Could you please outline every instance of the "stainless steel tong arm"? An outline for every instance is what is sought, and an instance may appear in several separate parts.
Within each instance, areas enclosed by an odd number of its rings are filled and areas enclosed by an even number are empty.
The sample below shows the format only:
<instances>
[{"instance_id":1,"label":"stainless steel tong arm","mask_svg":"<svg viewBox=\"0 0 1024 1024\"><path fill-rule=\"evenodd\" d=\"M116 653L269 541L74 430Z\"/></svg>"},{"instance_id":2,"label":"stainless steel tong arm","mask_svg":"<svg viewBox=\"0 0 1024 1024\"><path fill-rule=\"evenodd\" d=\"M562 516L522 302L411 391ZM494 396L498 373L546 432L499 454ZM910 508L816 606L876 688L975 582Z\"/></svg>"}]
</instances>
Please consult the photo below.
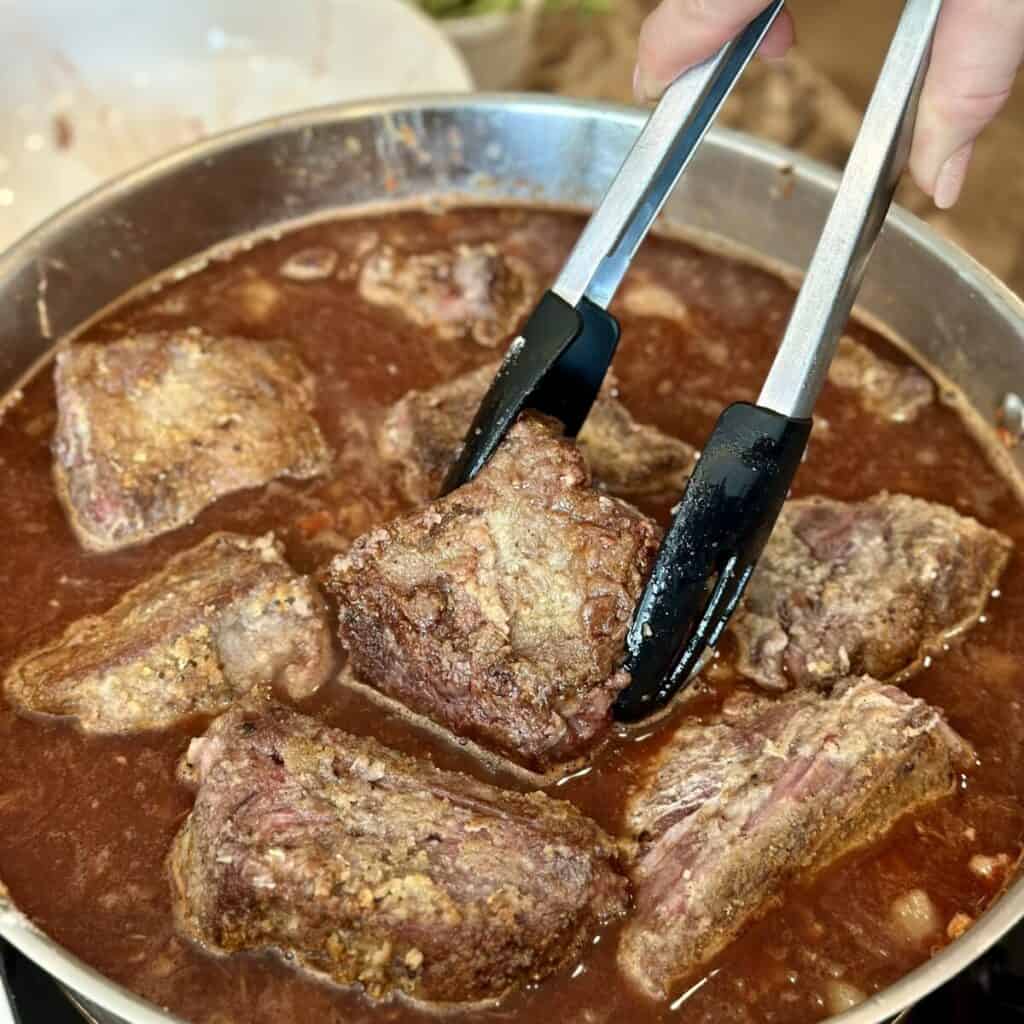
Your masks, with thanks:
<instances>
[{"instance_id":1,"label":"stainless steel tong arm","mask_svg":"<svg viewBox=\"0 0 1024 1024\"><path fill-rule=\"evenodd\" d=\"M650 116L601 203L580 236L552 290L573 308L584 296L606 310L639 247L732 88L782 9L783 0L775 0L738 35L708 60L686 71L672 83Z\"/></svg>"},{"instance_id":2,"label":"stainless steel tong arm","mask_svg":"<svg viewBox=\"0 0 1024 1024\"><path fill-rule=\"evenodd\" d=\"M905 166L914 127L917 105L943 0L907 0L906 4L841 181L840 187L812 258L774 362L757 404L792 418L809 418L823 385L841 333L847 321L869 257L888 210L897 182Z\"/></svg>"}]
</instances>

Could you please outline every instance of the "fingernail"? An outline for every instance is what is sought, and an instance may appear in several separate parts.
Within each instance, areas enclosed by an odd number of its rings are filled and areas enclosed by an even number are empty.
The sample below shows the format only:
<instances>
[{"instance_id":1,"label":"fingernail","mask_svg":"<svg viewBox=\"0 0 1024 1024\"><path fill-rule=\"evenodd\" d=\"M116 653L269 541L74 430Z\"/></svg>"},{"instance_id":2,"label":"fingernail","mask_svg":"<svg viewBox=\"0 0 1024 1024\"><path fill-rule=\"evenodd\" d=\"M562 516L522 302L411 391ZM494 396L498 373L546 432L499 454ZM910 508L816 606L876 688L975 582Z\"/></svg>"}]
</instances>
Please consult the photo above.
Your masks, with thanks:
<instances>
[{"instance_id":1,"label":"fingernail","mask_svg":"<svg viewBox=\"0 0 1024 1024\"><path fill-rule=\"evenodd\" d=\"M933 199L938 209L949 209L955 204L961 192L964 182L974 143L967 143L948 158L942 166L936 178L933 193Z\"/></svg>"},{"instance_id":2,"label":"fingernail","mask_svg":"<svg viewBox=\"0 0 1024 1024\"><path fill-rule=\"evenodd\" d=\"M634 94L639 101L644 103L656 101L664 91L665 86L643 70L638 63L634 69L633 84Z\"/></svg>"}]
</instances>

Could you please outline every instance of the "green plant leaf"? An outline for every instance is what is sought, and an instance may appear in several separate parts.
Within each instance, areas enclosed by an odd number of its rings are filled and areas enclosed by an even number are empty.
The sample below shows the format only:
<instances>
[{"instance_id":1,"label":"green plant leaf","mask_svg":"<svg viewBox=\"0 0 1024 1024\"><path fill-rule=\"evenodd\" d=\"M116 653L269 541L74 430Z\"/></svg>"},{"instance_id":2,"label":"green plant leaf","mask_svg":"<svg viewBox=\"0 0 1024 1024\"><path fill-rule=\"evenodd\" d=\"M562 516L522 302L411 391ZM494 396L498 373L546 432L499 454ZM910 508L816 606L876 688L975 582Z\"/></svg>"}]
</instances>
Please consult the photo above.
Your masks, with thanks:
<instances>
[{"instance_id":1,"label":"green plant leaf","mask_svg":"<svg viewBox=\"0 0 1024 1024\"><path fill-rule=\"evenodd\" d=\"M414 0L418 5L429 14L437 18L454 17L462 17L494 13L510 12L522 8L522 0ZM562 10L577 9L585 13L599 13L607 11L611 7L612 0L544 0L548 10Z\"/></svg>"},{"instance_id":2,"label":"green plant leaf","mask_svg":"<svg viewBox=\"0 0 1024 1024\"><path fill-rule=\"evenodd\" d=\"M515 10L521 7L521 0L417 0L418 4L428 13L437 18L470 16L498 12L507 12Z\"/></svg>"}]
</instances>

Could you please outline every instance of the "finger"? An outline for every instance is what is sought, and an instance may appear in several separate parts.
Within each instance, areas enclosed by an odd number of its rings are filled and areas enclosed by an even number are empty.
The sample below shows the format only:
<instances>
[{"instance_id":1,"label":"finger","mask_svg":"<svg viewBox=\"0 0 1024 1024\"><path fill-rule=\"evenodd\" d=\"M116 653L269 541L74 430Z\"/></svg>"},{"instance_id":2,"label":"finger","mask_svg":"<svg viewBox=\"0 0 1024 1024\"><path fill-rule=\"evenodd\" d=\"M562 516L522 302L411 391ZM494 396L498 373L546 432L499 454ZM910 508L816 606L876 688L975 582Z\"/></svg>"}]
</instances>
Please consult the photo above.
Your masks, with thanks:
<instances>
[{"instance_id":1,"label":"finger","mask_svg":"<svg viewBox=\"0 0 1024 1024\"><path fill-rule=\"evenodd\" d=\"M766 0L664 0L646 19L640 33L635 84L636 97L643 101L655 100L682 71L708 57L727 41L737 35L743 27L767 6ZM782 56L793 42L793 26L788 12L783 11L765 38L761 52L768 57Z\"/></svg>"},{"instance_id":2,"label":"finger","mask_svg":"<svg viewBox=\"0 0 1024 1024\"><path fill-rule=\"evenodd\" d=\"M768 31L757 52L760 57L771 60L782 59L795 42L795 32L793 20L789 13L784 9Z\"/></svg>"},{"instance_id":3,"label":"finger","mask_svg":"<svg viewBox=\"0 0 1024 1024\"><path fill-rule=\"evenodd\" d=\"M910 161L911 174L920 186L942 209L953 205L962 187L974 140L1005 104L1024 53L1024 4L1017 0L946 0L937 27L930 67L922 93Z\"/></svg>"}]
</instances>

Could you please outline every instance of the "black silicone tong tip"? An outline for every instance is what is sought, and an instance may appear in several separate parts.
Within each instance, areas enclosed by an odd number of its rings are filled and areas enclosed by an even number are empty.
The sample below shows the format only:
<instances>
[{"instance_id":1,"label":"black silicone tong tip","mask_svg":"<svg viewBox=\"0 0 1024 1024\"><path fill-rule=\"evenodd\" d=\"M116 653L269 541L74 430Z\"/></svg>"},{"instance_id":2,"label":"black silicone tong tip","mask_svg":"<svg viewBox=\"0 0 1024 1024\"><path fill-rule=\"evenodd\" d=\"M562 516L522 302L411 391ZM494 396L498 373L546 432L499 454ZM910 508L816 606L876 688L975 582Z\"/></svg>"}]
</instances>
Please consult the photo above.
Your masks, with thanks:
<instances>
[{"instance_id":1,"label":"black silicone tong tip","mask_svg":"<svg viewBox=\"0 0 1024 1024\"><path fill-rule=\"evenodd\" d=\"M600 390L619 340L619 324L610 314L585 298L574 308L553 292L546 292L524 328L522 336L513 343L480 406L459 455L444 481L442 496L472 480L489 459L522 410L531 408L561 420L568 436L576 436Z\"/></svg>"},{"instance_id":2,"label":"black silicone tong tip","mask_svg":"<svg viewBox=\"0 0 1024 1024\"><path fill-rule=\"evenodd\" d=\"M790 418L756 405L737 403L724 410L691 476L637 608L627 639L627 657L624 665L632 680L614 704L614 716L622 722L636 722L662 709L687 682L707 649L714 646L736 607L773 528L806 447L812 421Z\"/></svg>"}]
</instances>

